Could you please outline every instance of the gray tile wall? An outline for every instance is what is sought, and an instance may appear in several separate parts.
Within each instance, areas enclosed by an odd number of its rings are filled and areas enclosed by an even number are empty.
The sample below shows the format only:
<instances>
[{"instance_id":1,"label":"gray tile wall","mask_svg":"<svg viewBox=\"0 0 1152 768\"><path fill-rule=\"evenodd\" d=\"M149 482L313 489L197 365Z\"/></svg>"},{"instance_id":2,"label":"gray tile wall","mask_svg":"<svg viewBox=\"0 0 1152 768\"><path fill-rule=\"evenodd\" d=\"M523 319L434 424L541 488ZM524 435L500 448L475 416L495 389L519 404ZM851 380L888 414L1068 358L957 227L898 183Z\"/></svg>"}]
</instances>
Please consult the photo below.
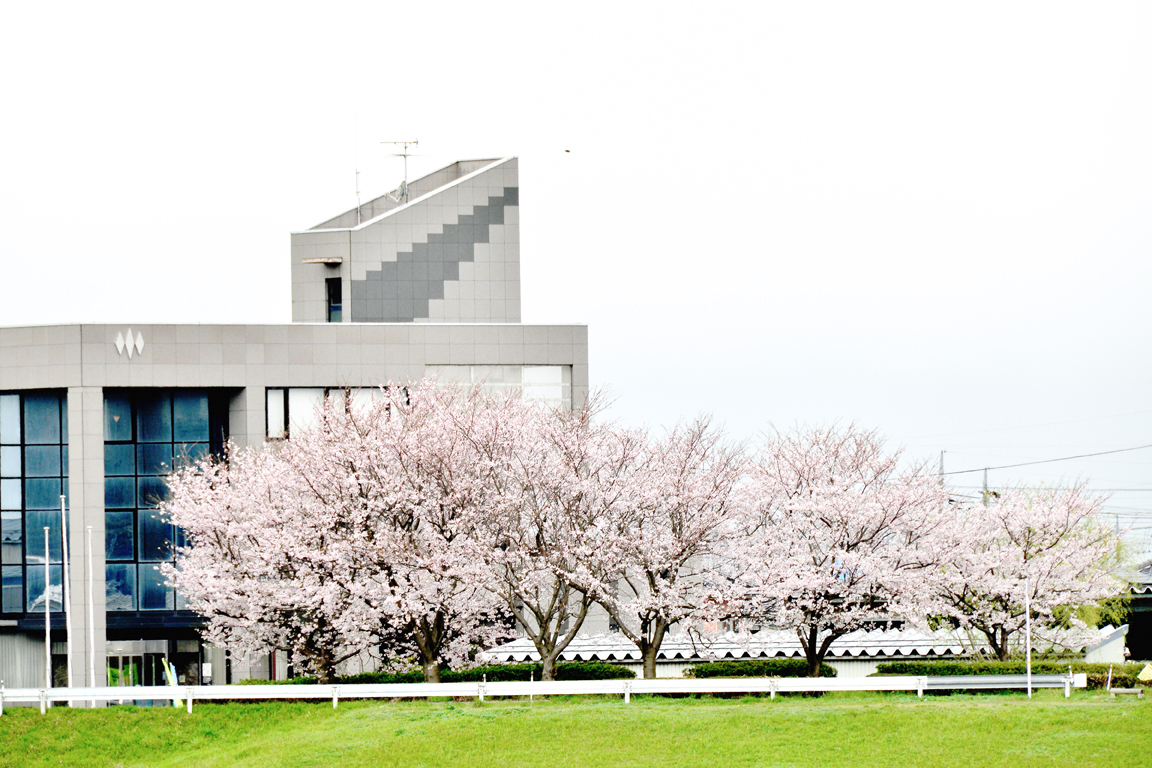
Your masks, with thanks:
<instances>
[{"instance_id":1,"label":"gray tile wall","mask_svg":"<svg viewBox=\"0 0 1152 768\"><path fill-rule=\"evenodd\" d=\"M351 280L351 319L355 322L407 322L430 318L429 300L445 300L445 285L461 282L462 267L466 263L475 264L477 247L491 245L491 229L505 226L505 209L518 207L518 187L504 187L502 195L488 198L486 204L472 205L470 214L458 215L455 223L443 224L440 231L427 232L427 242L411 244L411 250L398 252L396 261L382 262L378 270L368 269L364 280ZM477 269L466 273L469 283L489 283L490 279L477 280ZM504 300L506 294L501 290L498 296L488 294L483 298ZM453 297L456 301L477 299L474 291L465 299L458 295ZM498 280L501 289L505 286L502 272ZM471 314L480 314L474 305ZM492 319L489 309L485 319Z\"/></svg>"},{"instance_id":2,"label":"gray tile wall","mask_svg":"<svg viewBox=\"0 0 1152 768\"><path fill-rule=\"evenodd\" d=\"M292 234L293 314L294 322L322 322L326 320L325 278L339 275L343 281L344 318L358 322L520 322L518 160L509 158L488 165L362 225L343 230L314 230ZM338 267L303 263L304 259L339 256L343 261Z\"/></svg>"}]
</instances>

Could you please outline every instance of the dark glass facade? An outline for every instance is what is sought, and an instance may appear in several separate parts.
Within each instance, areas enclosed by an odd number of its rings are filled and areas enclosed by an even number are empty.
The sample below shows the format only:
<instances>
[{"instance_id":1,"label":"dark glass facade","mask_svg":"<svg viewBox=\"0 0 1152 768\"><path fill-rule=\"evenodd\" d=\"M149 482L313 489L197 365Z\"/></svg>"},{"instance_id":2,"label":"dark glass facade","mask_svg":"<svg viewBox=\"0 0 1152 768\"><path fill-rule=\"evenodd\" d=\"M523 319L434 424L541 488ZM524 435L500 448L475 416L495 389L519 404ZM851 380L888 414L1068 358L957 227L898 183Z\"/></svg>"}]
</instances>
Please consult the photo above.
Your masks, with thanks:
<instances>
[{"instance_id":1,"label":"dark glass facade","mask_svg":"<svg viewBox=\"0 0 1152 768\"><path fill-rule=\"evenodd\" d=\"M173 558L173 547L182 545L181 533L156 509L168 492L164 476L183 463L193 462L210 453L221 454L225 437L226 406L206 390L156 390L105 390L104 402L106 608L108 612L170 611L183 609L182 601L166 583L160 565Z\"/></svg>"},{"instance_id":2,"label":"dark glass facade","mask_svg":"<svg viewBox=\"0 0 1152 768\"><path fill-rule=\"evenodd\" d=\"M51 611L62 611L62 532L61 497L68 494L68 463L66 394L56 390L0 393L0 582L0 614L42 613L47 600ZM44 528L49 528L49 541L45 552ZM46 590L46 563L50 582Z\"/></svg>"}]
</instances>

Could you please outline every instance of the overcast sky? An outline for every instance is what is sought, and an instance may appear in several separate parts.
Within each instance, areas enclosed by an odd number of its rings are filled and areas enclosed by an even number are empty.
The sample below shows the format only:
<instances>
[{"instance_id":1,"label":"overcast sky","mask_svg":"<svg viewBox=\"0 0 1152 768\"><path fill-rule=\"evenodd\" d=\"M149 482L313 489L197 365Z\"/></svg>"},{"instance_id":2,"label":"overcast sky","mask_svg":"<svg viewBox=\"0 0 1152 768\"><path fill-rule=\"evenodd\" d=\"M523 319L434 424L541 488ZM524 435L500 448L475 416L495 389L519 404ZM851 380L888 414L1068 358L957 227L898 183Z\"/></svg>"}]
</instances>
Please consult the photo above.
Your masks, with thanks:
<instances>
[{"instance_id":1,"label":"overcast sky","mask_svg":"<svg viewBox=\"0 0 1152 768\"><path fill-rule=\"evenodd\" d=\"M365 200L397 186L403 167L379 141L419 138L411 178L461 158L520 156L523 321L587 323L592 382L615 393L614 415L628 423L665 425L709 411L737 437L755 440L767 427L838 421L879 428L913 457L944 461L949 472L1152 444L1152 227L1152 5L1145 2L917 3L504 3L236 4L8 4L0 15L0 258L0 325L75 322L289 322L289 232L308 228L355 205L355 168ZM990 472L991 485L1088 480L1095 489L1119 489L1108 504L1123 522L1152 527L1152 449ZM950 476L957 487L979 487L980 473Z\"/></svg>"}]
</instances>

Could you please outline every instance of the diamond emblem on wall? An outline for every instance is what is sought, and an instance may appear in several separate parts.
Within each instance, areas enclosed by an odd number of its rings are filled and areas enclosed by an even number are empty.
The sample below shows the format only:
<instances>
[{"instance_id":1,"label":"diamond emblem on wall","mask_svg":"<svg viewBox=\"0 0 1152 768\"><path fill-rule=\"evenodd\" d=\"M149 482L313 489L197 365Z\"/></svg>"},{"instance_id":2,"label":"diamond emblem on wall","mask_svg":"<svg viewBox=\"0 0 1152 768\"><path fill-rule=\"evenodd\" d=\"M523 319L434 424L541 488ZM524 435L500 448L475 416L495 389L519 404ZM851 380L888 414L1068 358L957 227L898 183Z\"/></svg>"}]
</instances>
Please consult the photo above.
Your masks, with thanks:
<instances>
[{"instance_id":1,"label":"diamond emblem on wall","mask_svg":"<svg viewBox=\"0 0 1152 768\"><path fill-rule=\"evenodd\" d=\"M138 354L143 352L144 346L143 334L138 332L134 335L130 327L126 333L118 333L115 343L118 354L122 355L126 352L129 359L131 359L134 353Z\"/></svg>"}]
</instances>

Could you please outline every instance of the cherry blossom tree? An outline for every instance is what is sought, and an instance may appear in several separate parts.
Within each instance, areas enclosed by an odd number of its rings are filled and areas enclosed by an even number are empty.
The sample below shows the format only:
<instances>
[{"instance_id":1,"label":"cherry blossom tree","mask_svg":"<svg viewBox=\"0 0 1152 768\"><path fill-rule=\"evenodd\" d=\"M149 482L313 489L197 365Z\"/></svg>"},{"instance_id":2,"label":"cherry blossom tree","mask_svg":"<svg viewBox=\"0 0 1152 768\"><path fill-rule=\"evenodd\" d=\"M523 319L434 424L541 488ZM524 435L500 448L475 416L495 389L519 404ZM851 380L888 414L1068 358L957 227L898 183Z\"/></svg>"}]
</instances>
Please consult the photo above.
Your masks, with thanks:
<instances>
[{"instance_id":1,"label":"cherry blossom tree","mask_svg":"<svg viewBox=\"0 0 1152 768\"><path fill-rule=\"evenodd\" d=\"M736 488L742 476L744 459L741 447L730 444L706 418L672 430L661 439L650 441L630 475L631 491L623 501L611 509L607 519L603 553L614 559L615 584L596 584L598 599L627 637L640 649L645 679L655 677L657 655L668 630L679 624L713 615L713 578L719 575L714 560L724 556L732 540Z\"/></svg>"},{"instance_id":2,"label":"cherry blossom tree","mask_svg":"<svg viewBox=\"0 0 1152 768\"><path fill-rule=\"evenodd\" d=\"M537 407L514 393L509 398L519 418L517 433L500 486L511 502L489 518L477 543L477 556L486 559L495 580L490 589L502 599L541 656L543 680L554 680L556 660L583 627L598 586L609 581L610 560L604 557L602 524L633 489L628 476L643 445L637 434L594 423L599 407L594 396L577 412Z\"/></svg>"},{"instance_id":3,"label":"cherry blossom tree","mask_svg":"<svg viewBox=\"0 0 1152 768\"><path fill-rule=\"evenodd\" d=\"M182 469L169 477L170 499L164 508L171 521L184 529L190 546L179 549L175 566L166 569L190 607L206 618L203 634L209 641L242 654L284 650L298 668L314 672L323 683L331 680L338 663L365 648L367 637L349 637L343 630L345 613L362 613L366 606L351 589L356 577L339 553L341 531L348 524L338 518L345 510L327 505L311 490L304 451L231 451L227 462L203 461L199 466Z\"/></svg>"},{"instance_id":4,"label":"cherry blossom tree","mask_svg":"<svg viewBox=\"0 0 1152 768\"><path fill-rule=\"evenodd\" d=\"M460 392L423 382L409 387L392 387L374 401L334 398L323 405L315 428L292 435L292 440L232 453L227 464L204 463L171 476L167 515L188 534L189 546L181 549L170 575L191 606L207 618L206 636L228 647L250 651L282 648L291 652L293 662L328 681L339 661L366 648L381 648L386 657L416 652L428 680L437 681L442 663L465 664L478 644L493 642L507 632L498 603L486 588L492 577L469 543L476 524L505 502L492 481L497 467L477 446L500 439L506 422L479 390Z\"/></svg>"},{"instance_id":5,"label":"cherry blossom tree","mask_svg":"<svg viewBox=\"0 0 1152 768\"><path fill-rule=\"evenodd\" d=\"M990 506L972 506L962 511L959 523L953 529L953 555L942 580L935 581L939 603L936 610L960 626L983 635L992 653L1000 660L1007 659L1026 623L1025 592L1029 599L1034 633L1040 641L1059 647L1078 649L1091 640L1095 633L1075 614L1077 609L1117 594L1124 584L1114 576L1118 564L1119 538L1098 516L1104 499L1090 495L1082 484L1069 489L1013 489L1000 494Z\"/></svg>"},{"instance_id":6,"label":"cherry blossom tree","mask_svg":"<svg viewBox=\"0 0 1152 768\"><path fill-rule=\"evenodd\" d=\"M920 613L929 593L928 583L938 572L946 554L947 500L937 478L923 464L899 470L899 452L886 453L878 434L851 426L845 429L815 428L772 434L752 466L744 492L747 534L739 541L739 571L733 597L743 603L742 614L778 626L794 627L806 655L809 676L818 676L820 665L836 639L871 622L907 612Z\"/></svg>"},{"instance_id":7,"label":"cherry blossom tree","mask_svg":"<svg viewBox=\"0 0 1152 768\"><path fill-rule=\"evenodd\" d=\"M337 425L343 434L330 461L342 467L349 496L365 507L366 519L349 533L354 545L347 555L361 576L355 587L356 594L373 608L382 626L393 626L413 640L428 682L437 682L442 664L460 665L469 661L477 648L507 637L508 626L498 601L487 588L493 577L484 559L475 557L474 538L481 523L504 510L510 500L499 492L499 476L506 467L507 447L521 426L511 401L489 398L479 389L439 388L427 380L411 387L389 389L386 398L366 409L346 408ZM373 629L357 623L357 616L350 613L342 627L351 635Z\"/></svg>"}]
</instances>

